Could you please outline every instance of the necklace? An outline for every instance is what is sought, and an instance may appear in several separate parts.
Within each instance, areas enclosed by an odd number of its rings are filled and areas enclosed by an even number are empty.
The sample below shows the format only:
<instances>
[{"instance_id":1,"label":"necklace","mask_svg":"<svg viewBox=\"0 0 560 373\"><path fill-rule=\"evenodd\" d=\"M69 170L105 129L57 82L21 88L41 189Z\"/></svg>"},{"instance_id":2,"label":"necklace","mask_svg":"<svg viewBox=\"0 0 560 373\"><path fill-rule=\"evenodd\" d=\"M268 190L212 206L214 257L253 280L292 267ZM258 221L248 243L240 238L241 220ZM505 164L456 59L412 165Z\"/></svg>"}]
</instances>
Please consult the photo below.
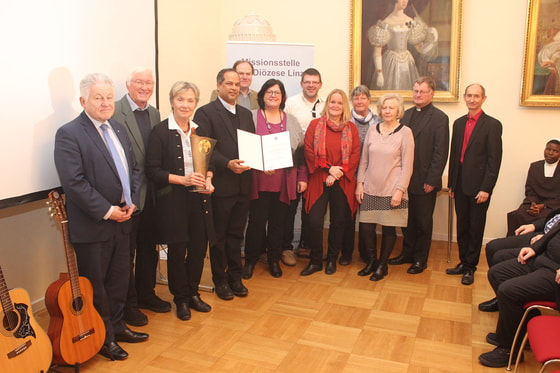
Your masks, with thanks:
<instances>
[{"instance_id":1,"label":"necklace","mask_svg":"<svg viewBox=\"0 0 560 373\"><path fill-rule=\"evenodd\" d=\"M268 120L267 118L266 111L264 110L262 110L263 115L265 119L265 124L266 122L267 128L269 133L273 133L272 132L271 124ZM284 126L282 118L282 113L280 110L280 132L284 132ZM277 123L272 123L272 124L276 124Z\"/></svg>"}]
</instances>

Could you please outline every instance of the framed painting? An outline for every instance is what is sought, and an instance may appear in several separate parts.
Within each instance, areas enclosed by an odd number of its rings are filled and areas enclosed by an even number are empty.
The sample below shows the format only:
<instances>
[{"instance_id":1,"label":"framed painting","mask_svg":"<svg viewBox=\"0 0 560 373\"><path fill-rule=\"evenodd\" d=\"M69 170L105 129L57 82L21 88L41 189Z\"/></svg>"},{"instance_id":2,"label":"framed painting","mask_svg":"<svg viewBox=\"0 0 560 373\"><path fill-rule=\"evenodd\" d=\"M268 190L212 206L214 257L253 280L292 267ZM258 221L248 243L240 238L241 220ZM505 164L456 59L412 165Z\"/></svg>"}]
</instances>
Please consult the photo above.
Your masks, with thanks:
<instances>
[{"instance_id":1,"label":"framed painting","mask_svg":"<svg viewBox=\"0 0 560 373\"><path fill-rule=\"evenodd\" d=\"M556 0L529 0L525 47L520 105L525 106L560 107L560 25L558 21L560 14L560 3Z\"/></svg>"},{"instance_id":2,"label":"framed painting","mask_svg":"<svg viewBox=\"0 0 560 373\"><path fill-rule=\"evenodd\" d=\"M352 0L351 51L350 89L361 84L368 86L375 101L389 91L399 92L407 102L412 100L412 86L417 77L427 75L432 76L436 82L435 102L459 102L459 85L462 15L462 0Z\"/></svg>"}]
</instances>

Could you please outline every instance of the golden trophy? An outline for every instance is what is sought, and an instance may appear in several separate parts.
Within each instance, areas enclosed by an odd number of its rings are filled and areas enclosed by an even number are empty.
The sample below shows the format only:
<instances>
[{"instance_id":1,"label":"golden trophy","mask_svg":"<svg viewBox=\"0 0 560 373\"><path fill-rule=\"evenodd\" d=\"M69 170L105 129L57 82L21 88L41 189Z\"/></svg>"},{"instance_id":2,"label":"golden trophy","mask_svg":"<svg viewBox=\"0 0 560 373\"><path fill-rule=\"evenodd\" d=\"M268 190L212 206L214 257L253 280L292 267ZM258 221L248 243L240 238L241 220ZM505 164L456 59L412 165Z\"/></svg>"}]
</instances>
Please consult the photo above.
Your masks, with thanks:
<instances>
[{"instance_id":1,"label":"golden trophy","mask_svg":"<svg viewBox=\"0 0 560 373\"><path fill-rule=\"evenodd\" d=\"M191 144L191 148L193 161L194 171L200 173L205 176L207 172L210 160L211 155L217 140L211 138L199 136L195 134L191 134L190 138ZM194 190L198 192L202 191L206 191L205 187L196 186Z\"/></svg>"}]
</instances>

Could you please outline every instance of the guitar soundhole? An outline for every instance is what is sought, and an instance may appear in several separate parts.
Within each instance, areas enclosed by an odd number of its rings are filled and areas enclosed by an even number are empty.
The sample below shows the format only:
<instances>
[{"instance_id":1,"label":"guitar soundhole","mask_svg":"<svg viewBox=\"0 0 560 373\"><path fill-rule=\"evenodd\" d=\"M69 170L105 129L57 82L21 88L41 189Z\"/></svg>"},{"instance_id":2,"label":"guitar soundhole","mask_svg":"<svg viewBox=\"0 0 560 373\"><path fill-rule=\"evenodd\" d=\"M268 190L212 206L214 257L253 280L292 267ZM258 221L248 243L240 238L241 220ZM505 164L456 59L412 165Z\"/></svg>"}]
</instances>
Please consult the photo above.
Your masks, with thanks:
<instances>
[{"instance_id":1,"label":"guitar soundhole","mask_svg":"<svg viewBox=\"0 0 560 373\"><path fill-rule=\"evenodd\" d=\"M19 321L18 315L16 311L12 310L7 313L6 313L3 318L3 325L4 329L10 332L14 331L17 328Z\"/></svg>"},{"instance_id":2,"label":"guitar soundhole","mask_svg":"<svg viewBox=\"0 0 560 373\"><path fill-rule=\"evenodd\" d=\"M78 314L82 311L84 304L83 298L82 297L78 297L73 299L72 305L74 312Z\"/></svg>"}]
</instances>

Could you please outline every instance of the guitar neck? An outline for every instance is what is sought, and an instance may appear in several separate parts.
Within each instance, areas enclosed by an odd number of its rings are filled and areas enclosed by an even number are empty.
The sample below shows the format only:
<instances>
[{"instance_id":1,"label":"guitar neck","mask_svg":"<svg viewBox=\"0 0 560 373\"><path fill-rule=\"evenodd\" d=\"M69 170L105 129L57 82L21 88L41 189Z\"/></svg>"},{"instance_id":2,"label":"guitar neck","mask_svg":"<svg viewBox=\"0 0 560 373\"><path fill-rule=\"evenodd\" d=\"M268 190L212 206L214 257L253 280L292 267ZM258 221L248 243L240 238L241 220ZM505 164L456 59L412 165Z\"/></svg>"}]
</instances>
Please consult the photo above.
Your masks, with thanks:
<instances>
[{"instance_id":1,"label":"guitar neck","mask_svg":"<svg viewBox=\"0 0 560 373\"><path fill-rule=\"evenodd\" d=\"M0 299L2 306L3 311L5 315L6 315L10 314L13 310L13 306L9 293L6 282L4 278L3 273L1 267L0 268Z\"/></svg>"},{"instance_id":2,"label":"guitar neck","mask_svg":"<svg viewBox=\"0 0 560 373\"><path fill-rule=\"evenodd\" d=\"M61 221L61 225L63 236L63 240L68 271L69 276L71 285L72 295L74 299L81 297L82 295L79 282L79 274L77 266L76 259L73 247L69 239L68 224L67 220L63 220L65 221Z\"/></svg>"}]
</instances>

